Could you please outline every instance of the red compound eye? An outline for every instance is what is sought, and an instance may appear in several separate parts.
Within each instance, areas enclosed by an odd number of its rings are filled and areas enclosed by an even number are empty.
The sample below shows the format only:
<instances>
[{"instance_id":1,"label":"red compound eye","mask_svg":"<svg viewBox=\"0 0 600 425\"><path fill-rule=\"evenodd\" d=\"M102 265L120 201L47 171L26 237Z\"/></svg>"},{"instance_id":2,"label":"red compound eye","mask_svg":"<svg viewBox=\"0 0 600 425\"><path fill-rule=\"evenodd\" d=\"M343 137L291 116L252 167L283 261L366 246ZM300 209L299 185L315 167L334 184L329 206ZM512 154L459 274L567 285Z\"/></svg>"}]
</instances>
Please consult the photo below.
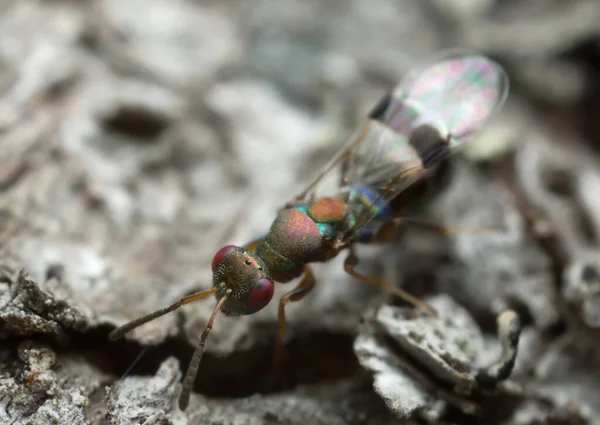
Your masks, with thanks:
<instances>
[{"instance_id":1,"label":"red compound eye","mask_svg":"<svg viewBox=\"0 0 600 425\"><path fill-rule=\"evenodd\" d=\"M215 271L218 266L224 258L225 257L236 249L236 246L232 245L227 245L219 250L215 255L211 263L212 270Z\"/></svg>"},{"instance_id":2,"label":"red compound eye","mask_svg":"<svg viewBox=\"0 0 600 425\"><path fill-rule=\"evenodd\" d=\"M258 280L250 291L248 295L246 306L247 306L248 313L254 313L262 309L269 303L273 296L274 292L274 283L268 279L264 278Z\"/></svg>"}]
</instances>

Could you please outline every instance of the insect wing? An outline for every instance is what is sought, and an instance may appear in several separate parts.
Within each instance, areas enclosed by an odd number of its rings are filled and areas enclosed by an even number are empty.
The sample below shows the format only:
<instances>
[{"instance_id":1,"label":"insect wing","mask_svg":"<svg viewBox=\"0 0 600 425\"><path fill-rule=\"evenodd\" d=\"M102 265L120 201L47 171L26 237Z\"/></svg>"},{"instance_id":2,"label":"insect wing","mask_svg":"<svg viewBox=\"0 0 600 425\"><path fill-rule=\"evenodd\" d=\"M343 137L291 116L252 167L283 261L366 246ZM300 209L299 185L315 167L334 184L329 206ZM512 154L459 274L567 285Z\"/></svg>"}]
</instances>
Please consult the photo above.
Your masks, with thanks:
<instances>
[{"instance_id":1,"label":"insect wing","mask_svg":"<svg viewBox=\"0 0 600 425\"><path fill-rule=\"evenodd\" d=\"M508 95L509 87L508 77L501 66L490 59L480 55L459 50L451 50L441 54L428 65L412 71L394 90L393 98L401 104L409 104L418 105L423 114L422 119L436 125L448 135L451 149L456 150L475 135L496 110L500 108ZM386 111L383 120L393 128L396 128L393 104ZM401 119L399 125L406 125Z\"/></svg>"},{"instance_id":2,"label":"insect wing","mask_svg":"<svg viewBox=\"0 0 600 425\"><path fill-rule=\"evenodd\" d=\"M374 218L389 216L391 212L388 207L389 202L401 191L416 181L427 172L416 150L410 145L408 137L393 130L381 122L373 120L367 123L365 132L361 135L362 139L346 163L346 169L344 173L344 180L347 186L347 206L344 221L345 238L349 238L354 231L364 226Z\"/></svg>"},{"instance_id":3,"label":"insect wing","mask_svg":"<svg viewBox=\"0 0 600 425\"><path fill-rule=\"evenodd\" d=\"M346 164L343 177L347 193L347 209L345 219L345 237L357 236L356 231L377 217L385 217L391 213L387 204L399 193L424 175L428 169L437 164L445 157L460 148L478 132L483 125L502 104L508 92L508 80L501 66L481 55L449 50L427 64L408 73L407 77L374 110L369 121L359 136L360 140Z\"/></svg>"}]
</instances>

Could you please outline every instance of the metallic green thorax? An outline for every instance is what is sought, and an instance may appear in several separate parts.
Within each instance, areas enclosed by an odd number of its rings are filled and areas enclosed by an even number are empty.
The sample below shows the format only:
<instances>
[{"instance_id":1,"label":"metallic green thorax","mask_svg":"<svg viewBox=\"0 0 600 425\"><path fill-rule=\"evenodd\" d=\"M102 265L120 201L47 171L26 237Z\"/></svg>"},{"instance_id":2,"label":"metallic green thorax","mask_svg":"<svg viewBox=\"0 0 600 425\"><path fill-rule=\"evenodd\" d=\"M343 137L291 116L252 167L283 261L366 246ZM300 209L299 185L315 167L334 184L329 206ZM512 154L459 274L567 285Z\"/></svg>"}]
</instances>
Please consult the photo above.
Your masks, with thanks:
<instances>
[{"instance_id":1,"label":"metallic green thorax","mask_svg":"<svg viewBox=\"0 0 600 425\"><path fill-rule=\"evenodd\" d=\"M222 309L223 313L230 315L242 315L249 314L246 303L248 296L255 282L262 278L272 279L264 262L250 251L242 247L237 247L234 251L223 259L213 274L213 287L221 286L224 281L227 287L223 286L221 290L217 291L216 296L218 300L224 295L226 290L230 290L227 300Z\"/></svg>"},{"instance_id":2,"label":"metallic green thorax","mask_svg":"<svg viewBox=\"0 0 600 425\"><path fill-rule=\"evenodd\" d=\"M258 245L256 253L264 262L274 280L280 282L287 282L303 274L305 264L313 262L324 262L336 256L339 252L333 245L337 229L341 223L345 209L345 204L339 201L327 198L322 198L309 205L300 205L280 211L263 241Z\"/></svg>"}]
</instances>

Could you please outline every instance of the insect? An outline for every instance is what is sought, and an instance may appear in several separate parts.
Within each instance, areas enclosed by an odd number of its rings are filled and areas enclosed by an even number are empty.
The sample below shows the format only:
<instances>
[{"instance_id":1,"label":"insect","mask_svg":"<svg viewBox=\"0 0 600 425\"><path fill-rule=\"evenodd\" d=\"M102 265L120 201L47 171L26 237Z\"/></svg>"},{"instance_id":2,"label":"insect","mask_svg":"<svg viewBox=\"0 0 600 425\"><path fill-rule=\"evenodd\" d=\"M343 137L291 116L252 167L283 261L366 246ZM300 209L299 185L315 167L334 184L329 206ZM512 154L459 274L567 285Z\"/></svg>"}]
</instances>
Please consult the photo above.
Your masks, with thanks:
<instances>
[{"instance_id":1,"label":"insect","mask_svg":"<svg viewBox=\"0 0 600 425\"><path fill-rule=\"evenodd\" d=\"M360 129L305 189L279 211L267 234L242 246L227 245L216 252L212 261L213 288L184 297L167 307L132 321L114 330L110 335L111 340L119 338L135 328L193 301L212 295L216 296L217 302L193 355L184 378L179 403L181 411L187 407L207 338L219 311L227 315L249 315L260 311L272 300L275 282L285 283L300 277L298 285L280 299L278 313L278 342L275 360L279 358L286 331L285 309L289 303L301 300L313 289L315 282L309 263L329 261L345 250L349 251L344 263L344 270L353 277L392 293L420 309L435 314L426 304L410 294L384 281L359 273L356 269L359 259L355 251L355 244L383 243L394 239L398 231L407 221L393 216L389 204L398 194L470 140L504 101L508 91L508 80L501 66L486 57L474 53L453 50L444 52L411 71L393 90L381 99ZM322 180L337 166L342 166L342 176L337 197L317 197L316 190Z\"/></svg>"}]
</instances>

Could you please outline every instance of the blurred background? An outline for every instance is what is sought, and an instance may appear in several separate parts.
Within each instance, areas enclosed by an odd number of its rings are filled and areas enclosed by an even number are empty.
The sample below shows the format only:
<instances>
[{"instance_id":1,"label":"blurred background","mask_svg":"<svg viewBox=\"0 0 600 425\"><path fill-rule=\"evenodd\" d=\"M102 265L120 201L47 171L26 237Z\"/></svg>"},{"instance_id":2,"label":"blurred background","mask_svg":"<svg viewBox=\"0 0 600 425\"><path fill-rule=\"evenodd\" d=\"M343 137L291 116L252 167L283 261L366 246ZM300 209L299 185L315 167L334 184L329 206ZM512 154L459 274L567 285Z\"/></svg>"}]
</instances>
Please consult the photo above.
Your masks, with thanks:
<instances>
[{"instance_id":1,"label":"blurred background","mask_svg":"<svg viewBox=\"0 0 600 425\"><path fill-rule=\"evenodd\" d=\"M192 424L295 423L327 424L448 423L597 423L600 412L598 330L600 323L600 197L600 100L600 2L593 0L552 1L486 0L218 0L0 0L0 338L0 418L2 423ZM361 249L361 270L386 278L420 296L448 294L469 317L487 350L472 362L484 363L495 356L495 316L508 306L518 311L524 326L514 379L526 392L472 417L430 387L407 381L392 388L383 383L408 380L391 359L369 362L377 353L356 349L364 313L391 300L343 274L342 257L314 268L319 284L306 300L290 307L285 379L274 387L267 378L276 331L276 301L256 315L242 318L219 317L210 336L189 411L179 412L175 405L182 373L214 305L214 300L197 303L136 330L127 340L109 344L107 334L116 326L211 284L210 262L217 249L226 244L242 244L267 230L277 211L331 158L379 99L413 66L446 48L470 47L500 62L510 76L511 92L503 109L470 146L439 173L444 186L417 211L437 223L462 227L500 226L504 232L443 238L420 230L408 231L389 247ZM145 346L150 348L132 370L128 369ZM291 287L278 287L274 301Z\"/></svg>"}]
</instances>

